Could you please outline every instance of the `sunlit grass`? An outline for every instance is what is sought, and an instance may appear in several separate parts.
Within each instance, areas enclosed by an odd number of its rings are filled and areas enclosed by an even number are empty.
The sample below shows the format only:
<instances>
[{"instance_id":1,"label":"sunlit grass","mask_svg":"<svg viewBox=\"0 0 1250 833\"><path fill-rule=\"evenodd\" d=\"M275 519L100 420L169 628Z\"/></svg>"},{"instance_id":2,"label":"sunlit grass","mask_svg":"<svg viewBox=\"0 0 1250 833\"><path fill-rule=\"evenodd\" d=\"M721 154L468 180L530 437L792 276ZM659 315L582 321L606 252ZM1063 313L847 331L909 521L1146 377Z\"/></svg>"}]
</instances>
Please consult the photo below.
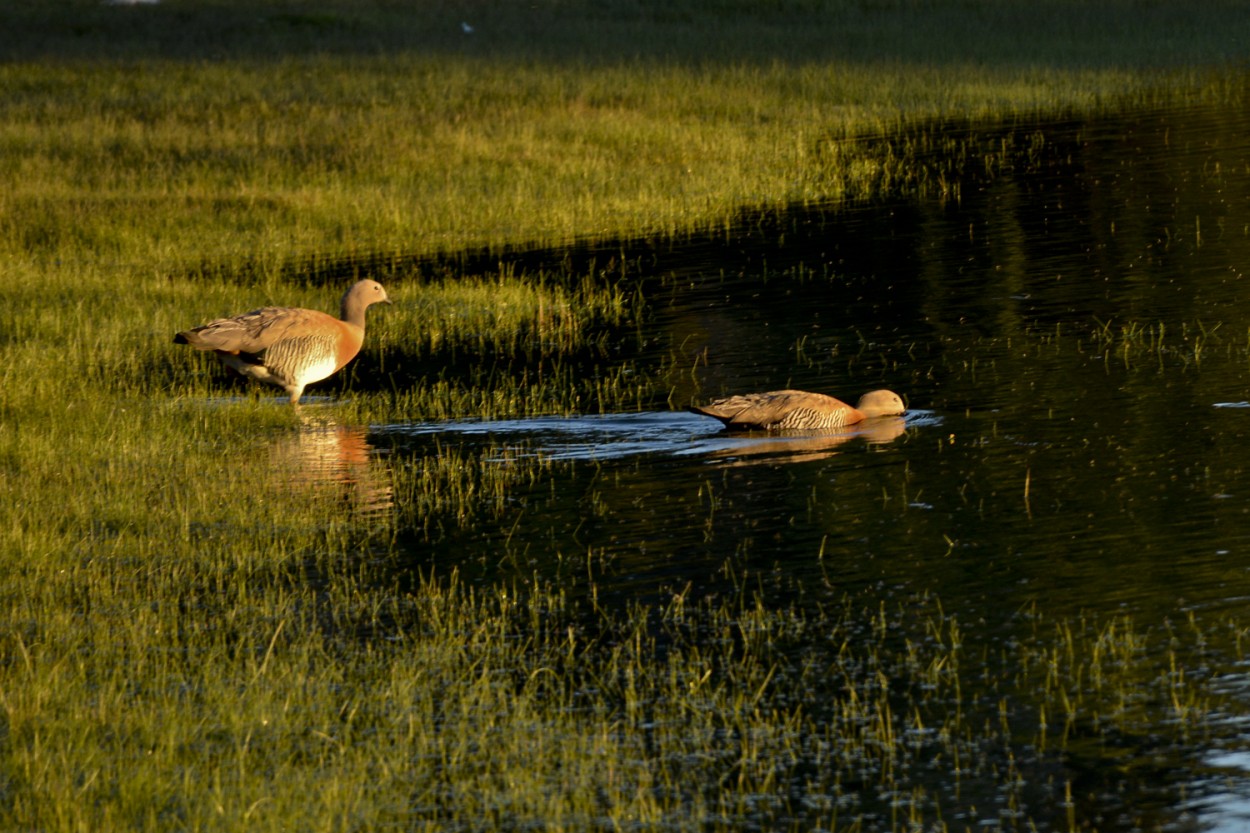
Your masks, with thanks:
<instances>
[{"instance_id":1,"label":"sunlit grass","mask_svg":"<svg viewBox=\"0 0 1250 833\"><path fill-rule=\"evenodd\" d=\"M131 269L170 269L209 260L279 262L297 252L455 251L472 246L670 231L710 224L741 207L851 198L914 184L910 153L898 157L899 146L859 142L937 117L978 121L1113 108L1131 103L1238 98L1242 91L1186 62L1218 62L1236 40L1240 18L1206 6L1177 16L1167 4L1133 12L1078 4L907 4L873 10L835 3L781 4L767 11L693 3L679 10L547 6L522 12L485 3L461 13L482 17L474 36L464 37L449 10L395 10L381 3L358 9L329 3L319 23L238 13L230 4L168 20L166 9L78 9L97 24L73 47L35 29L69 60L12 62L0 68L0 86L11 92L0 104L0 142L9 186L0 197L0 252L40 259L104 259ZM225 19L235 39L216 44L231 60L183 60L136 42L136 60L117 60L99 37L133 38L121 15L213 34ZM587 49L581 38L610 45L605 53ZM1149 28L1169 24L1166 44ZM407 33L410 49L392 48Z\"/></svg>"},{"instance_id":2,"label":"sunlit grass","mask_svg":"<svg viewBox=\"0 0 1250 833\"><path fill-rule=\"evenodd\" d=\"M605 285L586 275L574 283L565 276L519 275L506 268L497 276L440 282L415 288L410 301L400 306L386 322L387 343L417 359L465 350L478 354L548 356L585 350L605 350L609 342L640 313L641 298L627 298L621 288Z\"/></svg>"}]
</instances>

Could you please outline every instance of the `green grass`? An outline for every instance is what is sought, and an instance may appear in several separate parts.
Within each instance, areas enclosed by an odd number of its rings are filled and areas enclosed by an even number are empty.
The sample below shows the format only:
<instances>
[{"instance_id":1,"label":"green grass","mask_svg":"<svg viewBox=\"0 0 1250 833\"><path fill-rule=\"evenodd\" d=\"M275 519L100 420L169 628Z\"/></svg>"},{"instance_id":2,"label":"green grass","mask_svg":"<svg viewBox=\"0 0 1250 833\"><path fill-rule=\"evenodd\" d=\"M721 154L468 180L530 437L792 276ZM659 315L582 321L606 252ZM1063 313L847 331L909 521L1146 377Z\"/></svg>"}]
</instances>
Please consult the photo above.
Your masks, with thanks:
<instances>
[{"instance_id":1,"label":"green grass","mask_svg":"<svg viewBox=\"0 0 1250 833\"><path fill-rule=\"evenodd\" d=\"M562 4L417 10L383 3L321 6L324 23L301 23L303 6L259 16L224 3L175 9L80 6L44 22L36 6L9 12L8 62L0 68L0 156L9 186L0 201L0 253L41 263L102 259L137 271L168 271L205 260L281 262L297 253L375 251L434 252L525 241L552 242L705 226L742 207L856 197L905 176L907 164L855 139L932 118L992 119L1122 106L1123 102L1242 96L1202 68L1236 56L1245 24L1222 3L1184 10L1174 4L845 4L780 3L766 12L727 3L662 7ZM462 35L455 15L481 16L478 33ZM174 53L162 43L198 34L203 43ZM89 21L79 35L68 20L76 14Z\"/></svg>"},{"instance_id":2,"label":"green grass","mask_svg":"<svg viewBox=\"0 0 1250 833\"><path fill-rule=\"evenodd\" d=\"M361 432L370 422L620 411L663 400L665 382L611 353L646 321L648 299L596 274L495 269L469 275L396 270L385 277L397 305L370 311L367 350L303 422L271 392L232 388L210 359L169 342L175 330L271 302L332 309L342 287L308 264L425 257L713 227L745 209L946 187L959 171L926 172L918 161L940 137L934 115L975 127L1033 116L1195 100L1238 103L1244 94L1217 66L1240 58L1250 22L1238 3L774 2L460 4L191 2L121 9L96 3L8 3L0 17L0 505L0 828L47 830L348 830L488 827L732 829L744 818L771 826L799 811L780 798L807 784L811 820L845 830L859 811L883 812L900 831L914 818L941 823L940 797L908 773L931 759L1010 798L1019 787L1000 751L1009 737L1060 748L1087 722L1128 732L1167 713L1177 733L1201 731L1214 700L1202 681L1157 669L1134 647L1149 639L1206 639L1240 630L1236 623L1200 623L1181 635L1060 621L1008 656L998 677L969 674L957 622L932 605L911 611L769 611L751 596L607 612L571 602L556 585L468 587L446 572L400 588L392 576L398 534L494 523L510 489L550 475L551 462L524 457L504 466L458 450L385 468L359 458ZM1170 333L1140 329L1091 335L1133 355L1172 344ZM972 725L963 706L978 697L1007 703L1002 725ZM839 694L818 714L801 704L833 679ZM804 663L790 652L816 632L826 651ZM966 142L976 165L1000 152L973 136Z\"/></svg>"},{"instance_id":3,"label":"green grass","mask_svg":"<svg viewBox=\"0 0 1250 833\"><path fill-rule=\"evenodd\" d=\"M1098 735L1163 745L1200 730L1216 706L1201 683L1154 665L1144 643L1160 638L1180 651L1219 640L1223 623L1192 624L1178 633L1149 634L1120 619L1098 630L1083 623L1037 624L1038 635L1000 659L971 656L957 621L926 600L910 600L898 610L861 610L849 605L820 614L762 608L746 598L584 619L552 588L471 590L451 575L424 580L410 592L369 593L340 564L321 604L306 586L266 586L264 594L243 593L235 581L182 589L174 598L158 579L153 604L134 609L131 584L113 594L80 574L92 612L7 630L7 820L44 829L133 827L207 829L374 829L393 825L491 828L527 824L568 828L672 825L682 829L731 829L800 815L829 829L849 829L860 813L896 813L894 829L941 822L942 799L917 772L937 770L953 782L1011 803L1027 788L1005 748L1063 751ZM1000 701L1000 722L980 726L976 703ZM816 689L837 693L823 706L805 704ZM802 788L803 806L784 798Z\"/></svg>"}]
</instances>

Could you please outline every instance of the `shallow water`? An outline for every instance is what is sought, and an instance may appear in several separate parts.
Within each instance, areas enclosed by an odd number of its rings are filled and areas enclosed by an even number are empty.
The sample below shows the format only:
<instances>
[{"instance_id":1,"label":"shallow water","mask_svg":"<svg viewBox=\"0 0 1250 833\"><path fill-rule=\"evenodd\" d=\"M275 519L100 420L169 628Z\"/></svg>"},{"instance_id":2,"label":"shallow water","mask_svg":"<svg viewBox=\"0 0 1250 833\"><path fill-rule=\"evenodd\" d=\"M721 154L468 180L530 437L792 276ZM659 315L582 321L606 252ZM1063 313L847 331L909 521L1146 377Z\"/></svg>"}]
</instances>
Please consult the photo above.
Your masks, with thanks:
<instances>
[{"instance_id":1,"label":"shallow water","mask_svg":"<svg viewBox=\"0 0 1250 833\"><path fill-rule=\"evenodd\" d=\"M1041 617L1099 622L1122 615L1156 635L1189 618L1250 620L1250 307L1243 264L1250 262L1250 113L1193 108L1075 123L1007 126L993 136L1044 137L1043 151L983 174L968 166L957 199L899 202L836 211L815 206L753 217L707 238L640 244L648 324L631 358L656 379L656 409L637 413L371 426L367 438L377 468L457 449L484 466L544 465L480 523L400 532L407 569L454 568L477 582L553 580L604 605L716 596L753 585L764 603L819 607L849 596L866 603L936 597L982 650L1017 644ZM1107 739L1041 764L1028 776L1080 783L1099 773L1081 802L1083 830L1242 830L1250 820L1250 748L1243 737L1250 696L1239 658L1184 655L1178 660L1211 679L1223 698L1212 732L1176 745L1148 726L1127 748L1154 761L1149 771L1127 770ZM909 415L827 436L733 436L681 407L728 393L787 387L817 390L852 400L865 390L885 386L905 395ZM1066 810L1043 790L1021 816L1043 830L1067 830ZM1015 830L1002 814L991 825L959 808L976 789L949 800L951 825ZM1161 647L1159 665L1178 662Z\"/></svg>"}]
</instances>

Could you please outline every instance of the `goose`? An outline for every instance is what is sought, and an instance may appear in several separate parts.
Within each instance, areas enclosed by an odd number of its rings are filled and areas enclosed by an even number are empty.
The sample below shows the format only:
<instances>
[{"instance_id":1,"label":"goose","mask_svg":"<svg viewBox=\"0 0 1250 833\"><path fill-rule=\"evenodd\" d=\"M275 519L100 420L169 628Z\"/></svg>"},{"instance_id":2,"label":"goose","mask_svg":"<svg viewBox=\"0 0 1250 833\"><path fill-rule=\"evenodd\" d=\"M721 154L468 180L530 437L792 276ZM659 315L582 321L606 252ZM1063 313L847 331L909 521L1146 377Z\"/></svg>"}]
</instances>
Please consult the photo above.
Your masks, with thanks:
<instances>
[{"instance_id":1,"label":"goose","mask_svg":"<svg viewBox=\"0 0 1250 833\"><path fill-rule=\"evenodd\" d=\"M738 395L717 400L705 406L690 406L691 412L719 419L729 430L818 430L842 428L871 418L902 415L906 410L901 398L890 390L874 390L863 395L854 407L825 394L793 390L781 390L768 392Z\"/></svg>"},{"instance_id":2,"label":"goose","mask_svg":"<svg viewBox=\"0 0 1250 833\"><path fill-rule=\"evenodd\" d=\"M201 326L176 333L174 342L213 352L227 368L245 377L279 387L288 393L291 403L297 406L306 385L329 377L350 362L360 352L365 332L365 312L374 303L391 303L384 288L376 281L365 279L354 283L342 297L340 319L316 310L291 307L265 307L232 317L213 320Z\"/></svg>"}]
</instances>

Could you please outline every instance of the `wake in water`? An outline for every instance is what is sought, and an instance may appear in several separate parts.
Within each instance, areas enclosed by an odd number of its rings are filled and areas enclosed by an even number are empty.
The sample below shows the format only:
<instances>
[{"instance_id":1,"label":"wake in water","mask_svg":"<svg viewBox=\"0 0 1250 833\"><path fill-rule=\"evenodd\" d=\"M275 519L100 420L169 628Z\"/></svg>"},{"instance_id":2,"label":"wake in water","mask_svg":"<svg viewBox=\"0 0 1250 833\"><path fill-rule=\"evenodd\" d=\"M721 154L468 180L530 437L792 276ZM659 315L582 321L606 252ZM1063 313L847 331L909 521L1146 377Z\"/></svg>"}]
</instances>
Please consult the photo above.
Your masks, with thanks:
<instances>
[{"instance_id":1,"label":"wake in water","mask_svg":"<svg viewBox=\"0 0 1250 833\"><path fill-rule=\"evenodd\" d=\"M501 447L501 459L514 459L518 456L541 456L554 460L605 460L645 454L675 457L706 456L720 460L754 457L810 459L830 454L848 443L888 444L905 435L909 429L940 424L942 419L931 412L913 411L903 418L873 420L844 431L730 434L717 421L684 412L649 412L592 416L552 417L491 421L462 421L384 425L371 428L373 434L386 435L403 446L405 438L458 438L466 444L489 442Z\"/></svg>"}]
</instances>

